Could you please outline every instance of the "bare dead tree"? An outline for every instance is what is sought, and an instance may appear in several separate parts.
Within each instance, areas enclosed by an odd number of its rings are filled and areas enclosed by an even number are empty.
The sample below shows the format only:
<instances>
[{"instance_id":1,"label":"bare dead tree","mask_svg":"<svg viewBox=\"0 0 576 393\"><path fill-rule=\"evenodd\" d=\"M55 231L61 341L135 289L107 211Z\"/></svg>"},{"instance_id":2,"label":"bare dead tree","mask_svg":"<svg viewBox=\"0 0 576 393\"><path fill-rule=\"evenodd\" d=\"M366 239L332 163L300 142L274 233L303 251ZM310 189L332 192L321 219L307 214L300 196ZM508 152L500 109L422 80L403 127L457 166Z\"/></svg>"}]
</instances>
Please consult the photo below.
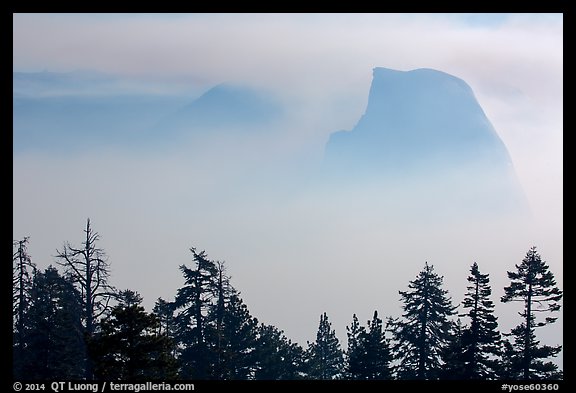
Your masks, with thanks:
<instances>
[{"instance_id":1,"label":"bare dead tree","mask_svg":"<svg viewBox=\"0 0 576 393\"><path fill-rule=\"evenodd\" d=\"M92 229L88 217L85 231L85 239L80 248L73 247L66 241L62 251L57 251L58 264L64 268L66 273L72 280L81 294L81 304L83 309L86 339L89 340L93 337L96 321L110 309L110 301L116 297L116 290L107 283L110 273L110 267L104 250L95 245L100 238L99 234ZM92 368L89 361L86 368L86 379L92 379Z\"/></svg>"}]
</instances>

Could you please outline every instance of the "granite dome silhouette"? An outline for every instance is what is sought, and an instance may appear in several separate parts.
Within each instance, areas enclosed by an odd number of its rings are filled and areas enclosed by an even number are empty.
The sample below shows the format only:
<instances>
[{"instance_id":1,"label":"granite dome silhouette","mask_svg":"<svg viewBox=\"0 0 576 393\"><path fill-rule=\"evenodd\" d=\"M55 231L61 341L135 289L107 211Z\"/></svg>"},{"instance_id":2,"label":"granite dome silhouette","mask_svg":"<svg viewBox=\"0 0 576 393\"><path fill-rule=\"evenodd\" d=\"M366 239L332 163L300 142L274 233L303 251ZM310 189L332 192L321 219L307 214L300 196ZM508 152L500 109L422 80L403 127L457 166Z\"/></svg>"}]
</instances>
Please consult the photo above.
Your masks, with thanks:
<instances>
[{"instance_id":1,"label":"granite dome silhouette","mask_svg":"<svg viewBox=\"0 0 576 393\"><path fill-rule=\"evenodd\" d=\"M384 165L394 169L424 166L429 167L431 163L454 165L470 162L482 162L486 165L506 166L512 164L507 150L477 101L470 87L462 80L446 73L430 69L418 69L404 72L380 67L373 69L373 78L366 110L353 130L336 132L331 135L326 150L326 160L349 166L377 163L381 171Z\"/></svg>"},{"instance_id":2,"label":"granite dome silhouette","mask_svg":"<svg viewBox=\"0 0 576 393\"><path fill-rule=\"evenodd\" d=\"M331 134L325 148L324 165L325 172L333 179L388 184L390 189L411 184L413 190L426 191L438 201L446 197L446 203L461 203L467 206L475 204L494 207L519 208L525 204L525 197L516 177L508 151L481 107L469 85L461 79L440 71L424 68L407 71L401 71L378 67L373 69L373 77L366 110L352 130L335 132Z\"/></svg>"}]
</instances>

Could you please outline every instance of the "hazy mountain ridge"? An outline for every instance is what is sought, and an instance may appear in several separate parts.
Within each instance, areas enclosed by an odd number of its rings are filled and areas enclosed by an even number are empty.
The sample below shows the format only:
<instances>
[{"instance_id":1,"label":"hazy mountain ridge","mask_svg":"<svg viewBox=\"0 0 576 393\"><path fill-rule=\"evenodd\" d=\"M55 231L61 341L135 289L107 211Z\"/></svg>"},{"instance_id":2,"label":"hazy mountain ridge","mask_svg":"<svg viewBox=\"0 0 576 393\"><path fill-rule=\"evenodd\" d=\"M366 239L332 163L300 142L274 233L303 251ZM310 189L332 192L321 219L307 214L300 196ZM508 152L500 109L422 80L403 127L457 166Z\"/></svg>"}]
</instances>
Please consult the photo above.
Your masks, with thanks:
<instances>
[{"instance_id":1,"label":"hazy mountain ridge","mask_svg":"<svg viewBox=\"0 0 576 393\"><path fill-rule=\"evenodd\" d=\"M13 151L20 151L32 148L46 150L58 150L82 147L107 146L135 146L142 142L143 131L153 122L182 103L181 97L134 95L75 96L21 97L13 97Z\"/></svg>"},{"instance_id":2,"label":"hazy mountain ridge","mask_svg":"<svg viewBox=\"0 0 576 393\"><path fill-rule=\"evenodd\" d=\"M511 162L505 147L478 103L470 87L462 80L442 72L429 69L421 69L405 72L375 67L366 111L352 131L333 132L326 148L326 160L330 163L344 163L348 166L360 165L369 162L401 168L409 167L413 164L429 166L433 161L445 164L454 164L484 160L485 164L505 165Z\"/></svg>"},{"instance_id":3,"label":"hazy mountain ridge","mask_svg":"<svg viewBox=\"0 0 576 393\"><path fill-rule=\"evenodd\" d=\"M272 95L248 87L224 83L209 89L197 99L181 108L175 113L163 121L159 127L163 129L183 131L200 127L225 127L229 126L254 127L276 120L283 111Z\"/></svg>"},{"instance_id":4,"label":"hazy mountain ridge","mask_svg":"<svg viewBox=\"0 0 576 393\"><path fill-rule=\"evenodd\" d=\"M352 184L367 182L376 189L384 187L388 196L392 194L400 200L405 199L428 206L442 200L448 206L468 209L489 207L498 211L525 211L526 201L515 174L511 160L506 148L477 101L471 88L462 80L446 73L430 69L418 69L406 72L377 67L373 71L373 77L366 111L352 130L331 133L325 149L324 170L326 177L337 182Z\"/></svg>"},{"instance_id":5,"label":"hazy mountain ridge","mask_svg":"<svg viewBox=\"0 0 576 393\"><path fill-rule=\"evenodd\" d=\"M516 179L508 152L477 101L471 88L461 79L433 69L419 69L406 72L377 67L374 71L366 110L352 130L332 133L326 145L323 166L318 178L315 164L303 165L296 153L287 154L277 163L281 141L290 131L283 122L288 109L271 92L226 82L212 87L195 98L179 95L137 93L123 90L121 94L85 94L86 90L100 91L99 86L114 83L122 85L117 79L96 73L71 73L63 75L51 73L14 73L13 120L14 152L32 148L64 151L108 146L159 152L164 148L187 147L191 154L217 157L225 154L231 163L222 167L222 171L235 171L243 167L247 177L258 179L265 171L268 178L279 177L276 188L300 188L302 184L282 184L280 173L298 172L297 177L316 178L320 187L328 181L338 194L361 182L379 195L385 189L386 199L395 203L399 201L424 210L438 202L468 210L473 206L498 207L497 211L521 210L525 204L523 193ZM36 86L37 94L20 94L24 87ZM64 91L68 94L52 94Z\"/></svg>"},{"instance_id":6,"label":"hazy mountain ridge","mask_svg":"<svg viewBox=\"0 0 576 393\"><path fill-rule=\"evenodd\" d=\"M233 133L248 133L255 130L269 129L272 124L281 120L283 109L270 93L229 83L223 83L209 89L198 97L176 94L147 92L129 85L120 79L104 74L88 72L55 73L51 72L28 73L13 72L13 119L14 151L30 149L68 149L83 146L119 146L134 148L151 145L156 147L176 145L192 135L208 136L216 132Z\"/></svg>"}]
</instances>

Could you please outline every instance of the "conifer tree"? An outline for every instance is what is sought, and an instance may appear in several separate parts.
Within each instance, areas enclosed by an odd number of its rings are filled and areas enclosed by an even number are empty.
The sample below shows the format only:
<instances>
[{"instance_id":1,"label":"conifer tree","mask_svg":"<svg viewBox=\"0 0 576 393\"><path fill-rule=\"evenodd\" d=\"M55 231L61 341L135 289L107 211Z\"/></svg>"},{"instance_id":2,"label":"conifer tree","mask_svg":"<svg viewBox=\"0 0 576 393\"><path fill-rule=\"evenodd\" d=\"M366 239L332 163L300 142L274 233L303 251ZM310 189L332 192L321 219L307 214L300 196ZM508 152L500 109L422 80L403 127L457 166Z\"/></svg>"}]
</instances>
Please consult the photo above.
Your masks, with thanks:
<instances>
[{"instance_id":1,"label":"conifer tree","mask_svg":"<svg viewBox=\"0 0 576 393\"><path fill-rule=\"evenodd\" d=\"M375 311L372 320L368 322L368 327L365 334L363 347L364 346L366 355L364 373L364 379L375 380L391 379L391 372L390 367L391 355L388 341L385 336L385 331L383 327L382 321L378 316L377 310Z\"/></svg>"},{"instance_id":2,"label":"conifer tree","mask_svg":"<svg viewBox=\"0 0 576 393\"><path fill-rule=\"evenodd\" d=\"M558 288L553 274L546 263L538 253L536 247L532 247L527 253L521 264L516 265L516 271L507 273L511 281L509 286L504 288L505 293L500 300L505 303L514 301L523 303L523 309L519 314L523 319L522 323L514 328L509 335L514 339L511 343L513 350L521 360L518 364L521 378L526 380L533 379L560 379L562 375L554 363L544 361L549 358L555 356L562 350L562 345L553 346L543 345L537 340L535 332L537 328L541 328L557 321L556 317L548 316L541 318L536 318L536 313L549 313L558 312L561 307L560 302L563 296L562 291Z\"/></svg>"},{"instance_id":3,"label":"conifer tree","mask_svg":"<svg viewBox=\"0 0 576 393\"><path fill-rule=\"evenodd\" d=\"M29 325L26 337L26 348L23 355L23 374L26 379L51 380L81 379L85 376L86 358L86 348L84 340L84 331L81 323L82 311L79 294L70 280L61 276L55 268L50 266L43 272L37 271L33 280L31 302L26 319Z\"/></svg>"},{"instance_id":4,"label":"conifer tree","mask_svg":"<svg viewBox=\"0 0 576 393\"><path fill-rule=\"evenodd\" d=\"M94 357L96 378L107 380L124 380L128 381L141 380L156 380L175 379L177 375L176 362L172 355L172 340L167 336L158 332L159 319L153 314L148 314L141 305L142 299L135 291L126 290L119 293L119 304L113 308L111 314L101 321L99 328L90 342L90 349Z\"/></svg>"},{"instance_id":5,"label":"conifer tree","mask_svg":"<svg viewBox=\"0 0 576 393\"><path fill-rule=\"evenodd\" d=\"M456 323L452 323L451 329L448 342L441 352L443 364L442 368L438 375L438 378L444 380L462 380L466 379L466 370L468 361L467 357L465 340L466 328L459 318Z\"/></svg>"},{"instance_id":6,"label":"conifer tree","mask_svg":"<svg viewBox=\"0 0 576 393\"><path fill-rule=\"evenodd\" d=\"M489 275L481 273L475 261L470 270L470 275L467 280L470 284L462 304L463 308L469 311L460 315L470 317L470 327L464 330L462 339L463 343L463 353L465 361L464 379L496 379L497 357L500 351L500 334L497 329L498 325L496 316L494 314L494 304L490 298L491 294L491 288L489 282Z\"/></svg>"},{"instance_id":7,"label":"conifer tree","mask_svg":"<svg viewBox=\"0 0 576 393\"><path fill-rule=\"evenodd\" d=\"M180 377L186 379L209 379L215 360L215 355L206 338L216 335L210 330L215 328L212 323L214 314L210 313L217 299L217 286L216 282L217 272L216 264L207 257L205 251L197 252L193 246L190 250L195 264L194 268L189 268L185 265L181 265L180 269L185 279L185 286L178 289L174 303L177 342L179 349Z\"/></svg>"},{"instance_id":8,"label":"conifer tree","mask_svg":"<svg viewBox=\"0 0 576 393\"><path fill-rule=\"evenodd\" d=\"M258 329L258 340L256 348L257 354L257 368L255 374L255 379L260 380L289 380L302 379L304 375L303 365L304 361L304 351L302 347L288 339L281 330L271 325L261 324Z\"/></svg>"},{"instance_id":9,"label":"conifer tree","mask_svg":"<svg viewBox=\"0 0 576 393\"><path fill-rule=\"evenodd\" d=\"M334 330L331 329L331 325L326 313L323 313L320 318L319 328L317 334L316 341L312 343L308 343L307 355L308 377L312 379L328 380L335 379L340 379L343 375L344 368L343 353L341 349L339 341Z\"/></svg>"},{"instance_id":10,"label":"conifer tree","mask_svg":"<svg viewBox=\"0 0 576 393\"><path fill-rule=\"evenodd\" d=\"M174 317L174 311L175 307L173 303L165 300L161 298L158 298L153 308L153 314L157 317L159 322L158 327L158 334L164 334L170 337L174 338L176 330L176 325Z\"/></svg>"},{"instance_id":11,"label":"conifer tree","mask_svg":"<svg viewBox=\"0 0 576 393\"><path fill-rule=\"evenodd\" d=\"M506 338L501 339L500 358L500 362L497 368L497 374L499 379L504 380L515 380L522 379L522 366L523 360L522 351L517 350L511 342Z\"/></svg>"},{"instance_id":12,"label":"conifer tree","mask_svg":"<svg viewBox=\"0 0 576 393\"><path fill-rule=\"evenodd\" d=\"M212 374L215 379L236 380L241 380L254 379L257 364L256 353L258 320L250 315L247 307L236 293L230 297L225 307L221 324L221 337L214 344L219 345L213 349L218 351L218 358L215 364L215 369Z\"/></svg>"},{"instance_id":13,"label":"conifer tree","mask_svg":"<svg viewBox=\"0 0 576 393\"><path fill-rule=\"evenodd\" d=\"M353 314L353 319L351 325L346 327L347 331L347 340L346 363L346 378L352 379L354 380L363 379L364 371L365 350L364 346L365 328L359 324L356 314Z\"/></svg>"},{"instance_id":14,"label":"conifer tree","mask_svg":"<svg viewBox=\"0 0 576 393\"><path fill-rule=\"evenodd\" d=\"M391 370L390 363L392 359L388 341L385 337L385 332L383 328L382 321L375 310L372 320L368 321L367 328L359 325L356 315L354 314L351 326L347 327L348 333L347 370L347 377L351 379L364 380L376 380L391 379Z\"/></svg>"},{"instance_id":15,"label":"conifer tree","mask_svg":"<svg viewBox=\"0 0 576 393\"><path fill-rule=\"evenodd\" d=\"M214 281L214 300L211 304L209 315L209 320L215 323L215 330L210 338L210 343L211 349L215 354L215 364L211 373L218 379L222 379L226 373L224 363L225 341L224 320L228 311L231 311L226 307L229 303L231 296L237 295L236 291L230 283L230 277L226 273L225 262L215 261L214 263L216 267Z\"/></svg>"},{"instance_id":16,"label":"conifer tree","mask_svg":"<svg viewBox=\"0 0 576 393\"><path fill-rule=\"evenodd\" d=\"M26 345L26 336L29 325L27 318L31 300L31 295L34 275L36 271L36 266L32 261L27 249L29 237L26 237L21 240L13 242L13 246L18 248L13 252L12 289L13 345L13 377L19 379L25 378L22 372L22 362Z\"/></svg>"},{"instance_id":17,"label":"conifer tree","mask_svg":"<svg viewBox=\"0 0 576 393\"><path fill-rule=\"evenodd\" d=\"M442 288L443 278L435 273L432 265L425 264L425 268L420 272L415 280L409 282L409 291L399 291L403 304L403 311L402 319L393 323L393 330L395 341L395 356L398 361L397 376L401 379L437 379L442 366L442 352L450 338L450 322L448 318L455 313L447 291Z\"/></svg>"}]
</instances>

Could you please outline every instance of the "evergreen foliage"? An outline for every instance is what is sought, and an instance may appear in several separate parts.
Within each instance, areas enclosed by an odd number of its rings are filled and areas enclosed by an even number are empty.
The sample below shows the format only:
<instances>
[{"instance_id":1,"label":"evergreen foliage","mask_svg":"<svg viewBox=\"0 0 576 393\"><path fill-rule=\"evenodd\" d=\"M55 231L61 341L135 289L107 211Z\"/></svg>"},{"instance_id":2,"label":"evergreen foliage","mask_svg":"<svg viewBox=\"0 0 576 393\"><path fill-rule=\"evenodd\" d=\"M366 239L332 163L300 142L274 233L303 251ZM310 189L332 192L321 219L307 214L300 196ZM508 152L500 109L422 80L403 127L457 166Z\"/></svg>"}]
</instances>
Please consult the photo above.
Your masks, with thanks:
<instances>
[{"instance_id":1,"label":"evergreen foliage","mask_svg":"<svg viewBox=\"0 0 576 393\"><path fill-rule=\"evenodd\" d=\"M507 273L511 284L504 288L505 293L500 300L505 303L517 301L523 303L523 309L519 314L523 320L521 324L512 329L510 333L505 335L511 337L513 341L508 343L507 362L512 368L509 372L513 376L520 376L523 380L536 379L562 379L562 374L554 363L545 360L556 355L563 349L561 345L555 346L543 345L537 340L535 332L537 328L541 328L556 321L556 317L548 316L537 318L536 313L551 313L558 312L561 307L560 302L563 296L562 291L558 288L553 274L546 263L538 253L536 247L531 247L520 265L516 265L516 271Z\"/></svg>"},{"instance_id":2,"label":"evergreen foliage","mask_svg":"<svg viewBox=\"0 0 576 393\"><path fill-rule=\"evenodd\" d=\"M172 340L158 330L159 320L154 314L148 314L141 305L142 299L138 294L130 290L125 290L118 294L119 304L112 309L110 316L101 322L98 330L90 342L90 351L94 359L96 379L105 380L124 380L128 381L147 380L163 380L176 378L177 374L176 361L172 355Z\"/></svg>"},{"instance_id":3,"label":"evergreen foliage","mask_svg":"<svg viewBox=\"0 0 576 393\"><path fill-rule=\"evenodd\" d=\"M356 315L354 313L352 324L347 328L348 342L346 376L348 378L358 380L383 380L392 378L392 373L390 364L392 357L388 341L385 336L385 331L382 324L382 321L375 310L372 320L368 322L367 329L359 325Z\"/></svg>"},{"instance_id":4,"label":"evergreen foliage","mask_svg":"<svg viewBox=\"0 0 576 393\"><path fill-rule=\"evenodd\" d=\"M118 292L108 284L109 266L103 251L95 245L100 237L92 229L88 219L83 247L75 248L66 243L63 251L58 253L62 274L53 265L40 272L27 252L28 238L13 242L12 298L13 378L35 380L113 380L132 381L190 379L241 380L290 380L303 379L326 380L387 380L391 379L450 380L555 380L564 378L562 371L548 359L562 351L562 346L540 345L535 331L557 321L551 314L560 311L563 294L557 286L553 275L533 246L515 272L508 272L510 283L501 299L503 303L516 302L522 303L521 322L502 338L499 332L488 274L481 273L477 263L471 265L467 289L457 321L452 320L456 309L443 286L443 280L428 263L404 291L399 291L403 312L400 318L388 318L385 327L376 310L363 327L354 313L347 331L347 348L344 353L326 313L321 314L316 339L304 349L275 326L262 323L252 315L237 290L233 287L224 262L210 260L205 252L191 248L193 266L180 265L184 281L172 301L158 298L151 313L145 312L140 294L128 289ZM118 302L113 308L109 303L113 298Z\"/></svg>"},{"instance_id":5,"label":"evergreen foliage","mask_svg":"<svg viewBox=\"0 0 576 393\"><path fill-rule=\"evenodd\" d=\"M398 379L438 379L443 366L442 353L449 341L451 324L449 319L455 312L447 291L442 288L443 278L435 273L432 265L426 263L424 268L418 275L416 279L409 282L409 291L399 291L403 305L404 312L401 320L394 322L395 356L398 361L397 374Z\"/></svg>"},{"instance_id":6,"label":"evergreen foliage","mask_svg":"<svg viewBox=\"0 0 576 393\"><path fill-rule=\"evenodd\" d=\"M318 330L315 342L308 344L306 356L308 375L310 379L330 380L335 379L339 379L343 377L344 365L343 353L341 349L339 341L334 330L331 329L331 324L325 312L321 316Z\"/></svg>"},{"instance_id":7,"label":"evergreen foliage","mask_svg":"<svg viewBox=\"0 0 576 393\"><path fill-rule=\"evenodd\" d=\"M17 247L13 253L12 286L12 323L13 339L13 375L17 378L23 378L22 366L22 362L25 355L27 331L31 328L28 320L32 294L33 278L36 273L36 266L32 261L27 249L29 237L26 237L21 240L13 242L13 247Z\"/></svg>"},{"instance_id":8,"label":"evergreen foliage","mask_svg":"<svg viewBox=\"0 0 576 393\"><path fill-rule=\"evenodd\" d=\"M34 275L31 302L28 312L27 321L29 325L25 339L26 345L22 358L22 372L26 379L51 380L80 379L84 377L87 357L82 322L82 311L79 294L69 279L62 277L54 267L50 266L43 272L38 272Z\"/></svg>"},{"instance_id":9,"label":"evergreen foliage","mask_svg":"<svg viewBox=\"0 0 576 393\"><path fill-rule=\"evenodd\" d=\"M256 356L257 362L257 368L255 374L255 379L260 380L291 380L302 379L305 377L304 368L304 351L302 347L288 339L283 332L271 325L261 324L258 328L258 333L257 352Z\"/></svg>"},{"instance_id":10,"label":"evergreen foliage","mask_svg":"<svg viewBox=\"0 0 576 393\"><path fill-rule=\"evenodd\" d=\"M494 304L490 297L492 292L489 282L489 275L480 273L477 262L474 262L470 270L468 290L462 303L463 308L469 310L460 316L467 316L470 320L470 326L462 333L462 341L463 345L462 352L465 362L463 379L493 379L497 377L498 358L500 351L500 334L497 330L498 326L497 319L494 313Z\"/></svg>"}]
</instances>

